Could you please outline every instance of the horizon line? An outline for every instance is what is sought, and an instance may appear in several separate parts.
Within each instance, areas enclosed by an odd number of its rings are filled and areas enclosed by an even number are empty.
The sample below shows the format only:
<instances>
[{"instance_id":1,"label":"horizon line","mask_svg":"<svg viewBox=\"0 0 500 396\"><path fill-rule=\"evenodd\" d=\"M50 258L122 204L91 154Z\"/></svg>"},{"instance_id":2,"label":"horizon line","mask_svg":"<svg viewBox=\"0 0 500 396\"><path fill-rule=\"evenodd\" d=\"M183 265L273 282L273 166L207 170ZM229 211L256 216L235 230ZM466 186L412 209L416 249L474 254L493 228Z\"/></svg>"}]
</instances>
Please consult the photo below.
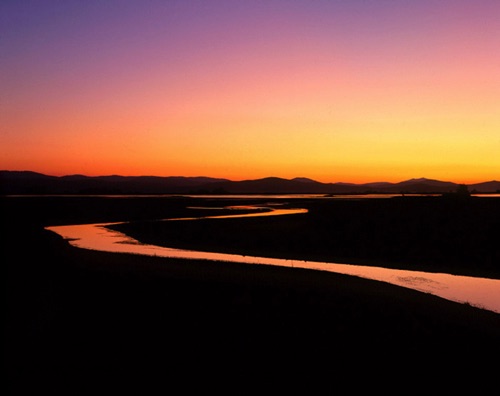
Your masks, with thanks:
<instances>
[{"instance_id":1,"label":"horizon line","mask_svg":"<svg viewBox=\"0 0 500 396\"><path fill-rule=\"evenodd\" d=\"M321 181L305 176L297 176L290 178L279 176L269 176L253 178L232 179L224 177L201 175L194 176L174 175L166 175L144 174L136 175L120 174L116 173L93 175L81 173L55 174L50 174L26 169L22 170L18 170L0 169L0 172L36 173L44 176L61 178L60 177L80 176L92 178L93 177L146 177L169 178L197 178L220 179L232 182L239 182L260 180L273 178L290 181L297 179L307 179L317 183L326 184L346 184L359 185L383 183L395 184L412 181L412 180L419 181L423 180L428 181L435 181L445 183L450 183L460 185L471 185L492 182L499 182L499 180L494 179L475 182L458 182L425 177L411 178L394 182L383 180L364 182L357 182L359 183L342 181L328 182Z\"/></svg>"}]
</instances>

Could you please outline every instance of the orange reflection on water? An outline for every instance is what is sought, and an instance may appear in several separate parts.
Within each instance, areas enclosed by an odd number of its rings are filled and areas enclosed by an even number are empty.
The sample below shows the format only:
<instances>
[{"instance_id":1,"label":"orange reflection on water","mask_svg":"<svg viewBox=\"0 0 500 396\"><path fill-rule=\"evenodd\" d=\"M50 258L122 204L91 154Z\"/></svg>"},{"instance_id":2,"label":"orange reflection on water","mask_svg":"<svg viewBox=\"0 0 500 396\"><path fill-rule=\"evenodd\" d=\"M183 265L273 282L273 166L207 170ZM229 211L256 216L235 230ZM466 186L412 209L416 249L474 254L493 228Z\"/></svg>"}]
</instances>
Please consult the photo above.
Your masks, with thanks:
<instances>
[{"instance_id":1,"label":"orange reflection on water","mask_svg":"<svg viewBox=\"0 0 500 396\"><path fill-rule=\"evenodd\" d=\"M110 223L100 224L75 225L47 227L48 230L55 232L65 238L74 246L87 249L174 258L195 259L253 264L259 264L301 268L334 272L382 281L436 295L454 301L468 304L500 313L500 280L447 274L391 269L387 268L324 262L319 262L283 259L246 256L233 254L218 253L169 248L140 243L136 240L122 233L106 228ZM306 209L278 209L271 212L221 216L221 218L306 213Z\"/></svg>"}]
</instances>

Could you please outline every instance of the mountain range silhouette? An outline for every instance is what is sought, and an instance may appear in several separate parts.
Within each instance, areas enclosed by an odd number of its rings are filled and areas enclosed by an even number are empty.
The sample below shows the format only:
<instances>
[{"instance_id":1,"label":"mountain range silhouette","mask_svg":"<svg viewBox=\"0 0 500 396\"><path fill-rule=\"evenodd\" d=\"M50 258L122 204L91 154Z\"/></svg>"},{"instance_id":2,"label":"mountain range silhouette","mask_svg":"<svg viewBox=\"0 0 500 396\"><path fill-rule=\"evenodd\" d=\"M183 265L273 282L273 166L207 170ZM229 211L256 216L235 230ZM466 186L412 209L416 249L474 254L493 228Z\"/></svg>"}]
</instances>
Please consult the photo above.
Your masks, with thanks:
<instances>
[{"instance_id":1,"label":"mountain range silhouette","mask_svg":"<svg viewBox=\"0 0 500 396\"><path fill-rule=\"evenodd\" d=\"M228 179L207 177L159 176L122 176L118 175L100 176L71 175L61 176L53 176L30 171L15 171L1 170L0 175L0 194L4 195L25 194L354 194L371 193L416 194L449 193L455 192L461 184L452 182L423 178L411 179L395 183L387 182L378 182L358 184L352 183L324 183L303 177L288 179L276 177L269 177L251 180L233 181ZM493 180L480 183L466 185L468 190L473 193L500 193L500 181Z\"/></svg>"}]
</instances>

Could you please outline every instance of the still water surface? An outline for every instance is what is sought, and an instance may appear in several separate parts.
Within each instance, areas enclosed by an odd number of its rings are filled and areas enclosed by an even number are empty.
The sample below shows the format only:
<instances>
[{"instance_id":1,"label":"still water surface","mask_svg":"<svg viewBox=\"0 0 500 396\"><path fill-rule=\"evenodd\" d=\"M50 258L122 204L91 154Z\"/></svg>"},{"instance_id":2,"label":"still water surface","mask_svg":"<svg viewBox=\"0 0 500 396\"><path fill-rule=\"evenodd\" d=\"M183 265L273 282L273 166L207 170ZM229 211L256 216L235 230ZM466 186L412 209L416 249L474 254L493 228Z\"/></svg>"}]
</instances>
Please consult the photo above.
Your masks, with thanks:
<instances>
[{"instance_id":1,"label":"still water surface","mask_svg":"<svg viewBox=\"0 0 500 396\"><path fill-rule=\"evenodd\" d=\"M122 233L105 228L112 223L90 224L46 227L68 240L73 246L93 250L186 259L204 259L214 263L220 261L302 268L334 272L357 276L386 282L433 294L456 302L465 303L485 309L500 313L500 280L494 279L454 275L443 273L434 273L392 269L380 267L364 266L326 262L319 262L247 256L233 254L217 253L162 247L154 245L144 244ZM284 215L306 213L307 209L274 209L267 212L258 212L247 214L235 214L223 216L208 216L203 218L217 218ZM192 220L196 218L167 219L166 221Z\"/></svg>"}]
</instances>

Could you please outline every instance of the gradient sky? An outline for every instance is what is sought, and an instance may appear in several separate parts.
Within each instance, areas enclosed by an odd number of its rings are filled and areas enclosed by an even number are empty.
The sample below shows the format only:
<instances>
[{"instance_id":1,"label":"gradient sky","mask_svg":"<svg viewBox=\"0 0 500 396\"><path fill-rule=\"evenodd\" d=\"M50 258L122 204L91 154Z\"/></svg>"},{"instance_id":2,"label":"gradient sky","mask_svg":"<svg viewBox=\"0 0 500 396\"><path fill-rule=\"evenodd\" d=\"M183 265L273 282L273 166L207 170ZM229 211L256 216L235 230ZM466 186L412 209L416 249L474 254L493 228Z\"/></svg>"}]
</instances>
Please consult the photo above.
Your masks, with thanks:
<instances>
[{"instance_id":1,"label":"gradient sky","mask_svg":"<svg viewBox=\"0 0 500 396\"><path fill-rule=\"evenodd\" d=\"M237 180L274 176L289 178L301 176L324 182L356 182L395 181L424 177L467 183L500 179L500 0L320 0L174 1L170 0L72 1L43 1L3 0L0 4L0 169L37 171L48 174L199 176L224 177Z\"/></svg>"}]
</instances>

